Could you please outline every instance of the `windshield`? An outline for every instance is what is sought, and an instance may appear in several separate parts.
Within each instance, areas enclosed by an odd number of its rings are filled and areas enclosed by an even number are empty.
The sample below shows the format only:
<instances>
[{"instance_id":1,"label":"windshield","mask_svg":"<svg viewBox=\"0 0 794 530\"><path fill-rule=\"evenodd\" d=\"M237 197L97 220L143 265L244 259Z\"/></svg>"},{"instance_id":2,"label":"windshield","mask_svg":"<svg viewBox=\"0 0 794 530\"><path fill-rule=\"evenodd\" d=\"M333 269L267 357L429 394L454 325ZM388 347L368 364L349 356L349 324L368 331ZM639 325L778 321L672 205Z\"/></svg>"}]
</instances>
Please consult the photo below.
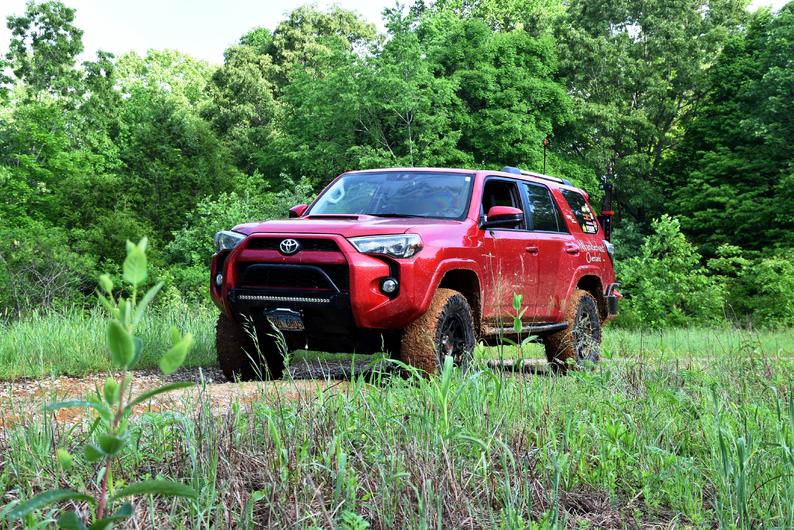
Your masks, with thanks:
<instances>
[{"instance_id":1,"label":"windshield","mask_svg":"<svg viewBox=\"0 0 794 530\"><path fill-rule=\"evenodd\" d=\"M325 193L320 196L309 212L309 215L324 214L362 214L386 217L420 217L454 219L461 218L465 215L473 179L473 175L458 173L438 173L422 171L391 171L350 174L339 178Z\"/></svg>"}]
</instances>

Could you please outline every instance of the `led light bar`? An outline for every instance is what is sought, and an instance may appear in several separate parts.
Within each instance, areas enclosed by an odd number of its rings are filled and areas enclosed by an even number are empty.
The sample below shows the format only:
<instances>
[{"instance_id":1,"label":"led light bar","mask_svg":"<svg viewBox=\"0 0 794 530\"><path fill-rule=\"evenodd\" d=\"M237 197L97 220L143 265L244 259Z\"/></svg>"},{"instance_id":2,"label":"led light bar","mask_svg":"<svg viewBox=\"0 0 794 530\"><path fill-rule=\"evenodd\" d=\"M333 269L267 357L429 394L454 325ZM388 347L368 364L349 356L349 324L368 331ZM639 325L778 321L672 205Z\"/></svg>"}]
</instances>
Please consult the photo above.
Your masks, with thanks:
<instances>
[{"instance_id":1,"label":"led light bar","mask_svg":"<svg viewBox=\"0 0 794 530\"><path fill-rule=\"evenodd\" d=\"M261 301L284 302L316 303L321 304L330 303L330 298L319 298L299 297L281 296L259 295L239 295L236 297L240 300L249 301Z\"/></svg>"}]
</instances>

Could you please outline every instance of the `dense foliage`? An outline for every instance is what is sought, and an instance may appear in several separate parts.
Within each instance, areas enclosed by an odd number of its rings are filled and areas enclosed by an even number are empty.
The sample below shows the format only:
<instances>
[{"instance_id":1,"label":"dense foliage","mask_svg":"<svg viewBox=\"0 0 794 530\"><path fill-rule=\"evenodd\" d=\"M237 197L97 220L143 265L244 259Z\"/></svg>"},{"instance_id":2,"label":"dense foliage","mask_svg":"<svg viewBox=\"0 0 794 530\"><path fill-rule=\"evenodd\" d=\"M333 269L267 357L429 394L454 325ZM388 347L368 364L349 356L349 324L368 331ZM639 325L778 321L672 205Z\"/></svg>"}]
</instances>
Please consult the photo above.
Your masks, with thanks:
<instances>
[{"instance_id":1,"label":"dense foliage","mask_svg":"<svg viewBox=\"0 0 794 530\"><path fill-rule=\"evenodd\" d=\"M792 324L794 313L786 295L790 288L794 219L788 208L794 198L794 4L776 13L746 11L747 0L561 2L557 0L418 0L406 9L385 9L386 35L346 9L298 8L271 30L255 27L226 51L223 65L213 66L171 49L116 57L100 51L95 59L78 64L83 32L74 25L75 11L57 0L30 2L24 14L7 18L12 37L0 66L0 312L10 316L35 308L83 303L100 270L119 270L126 238L149 235L156 280L165 280L170 298L203 299L212 232L241 221L280 216L346 169L386 166L458 166L497 168L507 164L542 169L544 139L549 141L547 173L566 175L598 200L602 180L617 186L617 242L629 310L624 323L663 325L754 317L757 324ZM692 289L709 293L693 300Z\"/></svg>"}]
</instances>

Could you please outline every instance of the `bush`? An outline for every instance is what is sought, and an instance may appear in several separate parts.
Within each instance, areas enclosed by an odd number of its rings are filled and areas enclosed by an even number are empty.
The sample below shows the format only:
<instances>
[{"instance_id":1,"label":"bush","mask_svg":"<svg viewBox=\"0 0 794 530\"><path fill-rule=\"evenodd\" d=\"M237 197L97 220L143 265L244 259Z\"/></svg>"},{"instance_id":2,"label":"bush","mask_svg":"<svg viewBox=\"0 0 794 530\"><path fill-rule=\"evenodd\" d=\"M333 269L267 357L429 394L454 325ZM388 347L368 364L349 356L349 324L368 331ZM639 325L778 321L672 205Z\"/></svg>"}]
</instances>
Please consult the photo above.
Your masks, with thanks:
<instances>
[{"instance_id":1,"label":"bush","mask_svg":"<svg viewBox=\"0 0 794 530\"><path fill-rule=\"evenodd\" d=\"M721 245L717 251L717 256L707 262L711 273L718 275L726 290L728 306L733 316L742 323L763 327L780 327L794 325L794 299L791 294L794 290L794 249L783 250L771 255L759 256L732 245Z\"/></svg>"},{"instance_id":2,"label":"bush","mask_svg":"<svg viewBox=\"0 0 794 530\"><path fill-rule=\"evenodd\" d=\"M83 301L83 292L92 284L95 264L92 258L74 251L74 246L65 229L49 226L39 222L30 221L21 226L10 228L0 226L0 314L17 316L33 309L48 309L58 306L69 306Z\"/></svg>"},{"instance_id":3,"label":"bush","mask_svg":"<svg viewBox=\"0 0 794 530\"><path fill-rule=\"evenodd\" d=\"M751 267L744 269L740 278L747 287L748 295L746 299L755 323L765 326L773 326L794 325L794 269L794 248L756 261Z\"/></svg>"},{"instance_id":4,"label":"bush","mask_svg":"<svg viewBox=\"0 0 794 530\"><path fill-rule=\"evenodd\" d=\"M701 257L693 245L689 243L681 232L679 221L666 215L652 222L653 234L645 238L638 256L619 263L618 275L623 284L622 291L626 297L619 322L626 326L663 327L720 321L724 320L725 287L714 277L709 275L707 270L700 265Z\"/></svg>"},{"instance_id":5,"label":"bush","mask_svg":"<svg viewBox=\"0 0 794 530\"><path fill-rule=\"evenodd\" d=\"M216 197L209 197L202 200L191 214L185 227L174 233L174 239L165 247L165 257L168 268L167 277L188 300L197 297L205 298L208 291L208 265L214 249L213 238L215 233L221 230L227 230L240 223L285 218L289 208L297 204L308 202L313 192L308 180L302 179L297 185L287 179L283 191L275 192L263 191L259 189L262 182L261 177L255 175L242 184L243 192L224 193Z\"/></svg>"}]
</instances>

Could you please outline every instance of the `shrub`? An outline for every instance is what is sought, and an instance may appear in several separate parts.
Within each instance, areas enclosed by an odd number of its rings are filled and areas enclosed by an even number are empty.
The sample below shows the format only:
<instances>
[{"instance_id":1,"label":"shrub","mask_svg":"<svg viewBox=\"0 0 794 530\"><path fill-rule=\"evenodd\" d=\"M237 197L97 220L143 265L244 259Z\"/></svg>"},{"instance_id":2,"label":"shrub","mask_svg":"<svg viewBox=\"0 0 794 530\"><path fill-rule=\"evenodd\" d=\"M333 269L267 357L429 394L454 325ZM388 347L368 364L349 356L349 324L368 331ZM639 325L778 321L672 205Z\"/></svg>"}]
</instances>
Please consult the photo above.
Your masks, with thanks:
<instances>
[{"instance_id":1,"label":"shrub","mask_svg":"<svg viewBox=\"0 0 794 530\"><path fill-rule=\"evenodd\" d=\"M626 295L622 310L623 314L619 321L628 326L639 326L662 327L719 321L724 320L725 289L700 263L701 257L693 245L689 243L681 232L678 220L665 215L652 222L653 233L644 239L638 256L619 263L618 275L623 284L622 292Z\"/></svg>"},{"instance_id":2,"label":"shrub","mask_svg":"<svg viewBox=\"0 0 794 530\"><path fill-rule=\"evenodd\" d=\"M751 316L754 324L769 327L794 325L794 249L789 249L773 255L759 259L743 269L739 277L742 300L743 305Z\"/></svg>"},{"instance_id":3,"label":"shrub","mask_svg":"<svg viewBox=\"0 0 794 530\"><path fill-rule=\"evenodd\" d=\"M727 294L727 304L732 315L741 322L763 327L780 327L794 324L794 299L791 294L794 290L794 249L783 250L767 256L755 256L734 245L721 245L717 251L717 256L708 262L708 267L711 273L717 276L724 286Z\"/></svg>"},{"instance_id":4,"label":"shrub","mask_svg":"<svg viewBox=\"0 0 794 530\"><path fill-rule=\"evenodd\" d=\"M303 179L297 184L290 181L284 187L283 191L275 192L261 191L256 187L261 185L261 177L255 176L249 178L241 187L244 191L240 193L233 192L203 199L191 214L185 227L174 233L174 239L165 247L165 255L169 270L166 276L187 299L205 299L208 292L208 266L211 255L214 251L213 238L217 231L229 229L238 224L246 222L285 218L289 208L297 204L308 202L313 190L307 180Z\"/></svg>"},{"instance_id":5,"label":"shrub","mask_svg":"<svg viewBox=\"0 0 794 530\"><path fill-rule=\"evenodd\" d=\"M92 258L74 251L66 230L31 221L21 226L10 228L0 226L0 314L20 315L33 309L49 309L54 307L71 305L82 300L82 292L91 281L95 264Z\"/></svg>"}]
</instances>

